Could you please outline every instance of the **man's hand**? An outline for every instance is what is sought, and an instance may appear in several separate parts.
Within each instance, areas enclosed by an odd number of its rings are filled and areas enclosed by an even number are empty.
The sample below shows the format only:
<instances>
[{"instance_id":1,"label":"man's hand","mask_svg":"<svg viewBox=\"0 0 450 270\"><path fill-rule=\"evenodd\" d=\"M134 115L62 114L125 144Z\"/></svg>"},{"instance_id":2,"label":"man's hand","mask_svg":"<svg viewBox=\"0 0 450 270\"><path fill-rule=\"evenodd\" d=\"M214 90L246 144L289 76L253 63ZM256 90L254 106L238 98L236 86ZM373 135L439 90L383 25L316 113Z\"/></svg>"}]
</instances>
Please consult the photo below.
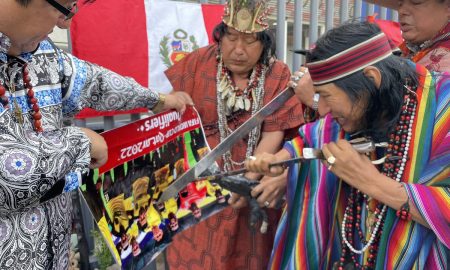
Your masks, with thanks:
<instances>
[{"instance_id":1,"label":"man's hand","mask_svg":"<svg viewBox=\"0 0 450 270\"><path fill-rule=\"evenodd\" d=\"M108 158L108 148L106 143L103 137L94 131L90 129L84 128L80 128L86 135L89 139L91 144L91 162L89 168L93 169L98 168L104 164L105 164Z\"/></svg>"},{"instance_id":2,"label":"man's hand","mask_svg":"<svg viewBox=\"0 0 450 270\"><path fill-rule=\"evenodd\" d=\"M165 96L165 101L161 111L163 111L171 109L174 109L183 114L186 109L186 105L190 105L192 106L194 105L191 97L187 93L179 91L173 92Z\"/></svg>"},{"instance_id":3,"label":"man's hand","mask_svg":"<svg viewBox=\"0 0 450 270\"><path fill-rule=\"evenodd\" d=\"M228 204L235 209L239 209L244 207L248 205L247 199L243 196L240 195L236 193L232 193L230 199L228 200Z\"/></svg>"},{"instance_id":4,"label":"man's hand","mask_svg":"<svg viewBox=\"0 0 450 270\"><path fill-rule=\"evenodd\" d=\"M269 176L264 177L260 180L260 184L253 188L252 193L252 197L257 198L257 201L260 207L274 208L278 208L283 197L285 195L287 182L287 169L284 174L274 177L267 177Z\"/></svg>"},{"instance_id":5,"label":"man's hand","mask_svg":"<svg viewBox=\"0 0 450 270\"><path fill-rule=\"evenodd\" d=\"M300 67L300 69L294 73L291 77L291 81L289 81L288 86L294 88L295 93L300 102L309 107L312 107L314 94L315 94L313 82L311 78L309 73L305 67Z\"/></svg>"}]
</instances>

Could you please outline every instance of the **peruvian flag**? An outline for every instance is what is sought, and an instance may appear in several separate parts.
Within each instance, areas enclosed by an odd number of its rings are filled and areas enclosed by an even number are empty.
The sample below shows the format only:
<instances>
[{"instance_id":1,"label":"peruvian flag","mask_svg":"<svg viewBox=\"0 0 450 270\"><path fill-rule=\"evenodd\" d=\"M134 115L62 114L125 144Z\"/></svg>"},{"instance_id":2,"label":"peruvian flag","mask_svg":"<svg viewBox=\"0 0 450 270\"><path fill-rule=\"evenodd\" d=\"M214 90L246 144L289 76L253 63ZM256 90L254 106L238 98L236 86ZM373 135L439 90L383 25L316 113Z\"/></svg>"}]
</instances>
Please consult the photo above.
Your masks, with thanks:
<instances>
[{"instance_id":1,"label":"peruvian flag","mask_svg":"<svg viewBox=\"0 0 450 270\"><path fill-rule=\"evenodd\" d=\"M224 5L190 3L161 0L97 0L92 3L84 4L80 3L80 8L72 23L71 28L72 53L77 57L100 65L110 69L122 75L132 77L142 85L166 94L171 90L171 86L164 74L165 70L195 49L205 46L212 42L211 34L213 29L221 20ZM76 116L80 118L111 115L130 112L97 112L91 109L85 109ZM135 110L131 112L141 112L146 110Z\"/></svg>"}]
</instances>

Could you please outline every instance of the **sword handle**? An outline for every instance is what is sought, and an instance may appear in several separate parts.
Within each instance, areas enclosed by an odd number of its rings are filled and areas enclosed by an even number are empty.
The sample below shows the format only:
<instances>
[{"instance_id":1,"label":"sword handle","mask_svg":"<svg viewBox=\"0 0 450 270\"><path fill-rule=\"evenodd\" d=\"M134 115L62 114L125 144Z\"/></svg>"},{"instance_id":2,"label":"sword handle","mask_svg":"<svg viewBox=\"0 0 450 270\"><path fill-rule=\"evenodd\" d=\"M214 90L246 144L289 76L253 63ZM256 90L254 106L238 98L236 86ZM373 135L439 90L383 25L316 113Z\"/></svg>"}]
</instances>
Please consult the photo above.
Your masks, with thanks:
<instances>
[{"instance_id":1,"label":"sword handle","mask_svg":"<svg viewBox=\"0 0 450 270\"><path fill-rule=\"evenodd\" d=\"M286 160L276 162L272 163L269 164L269 168L276 166L281 166L285 168L286 168L296 163L301 162L306 160L305 158L301 157L296 157L298 158L294 158Z\"/></svg>"}]
</instances>

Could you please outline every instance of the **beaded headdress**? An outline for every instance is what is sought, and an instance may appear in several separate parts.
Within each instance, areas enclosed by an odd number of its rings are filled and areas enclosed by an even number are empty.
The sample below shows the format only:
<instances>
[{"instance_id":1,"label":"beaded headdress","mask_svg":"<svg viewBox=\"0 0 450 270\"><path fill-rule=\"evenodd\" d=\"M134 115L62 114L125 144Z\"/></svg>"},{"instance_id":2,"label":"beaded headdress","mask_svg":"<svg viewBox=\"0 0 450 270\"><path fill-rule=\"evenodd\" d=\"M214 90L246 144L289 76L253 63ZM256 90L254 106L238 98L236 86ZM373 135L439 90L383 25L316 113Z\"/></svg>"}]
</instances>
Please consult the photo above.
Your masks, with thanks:
<instances>
[{"instance_id":1,"label":"beaded headdress","mask_svg":"<svg viewBox=\"0 0 450 270\"><path fill-rule=\"evenodd\" d=\"M267 7L267 0L229 0L225 7L224 14L222 18L224 23L228 26L233 28L240 32L248 33L252 33L264 31L268 28L267 18L269 11Z\"/></svg>"},{"instance_id":2,"label":"beaded headdress","mask_svg":"<svg viewBox=\"0 0 450 270\"><path fill-rule=\"evenodd\" d=\"M314 62L307 63L306 65L313 81L314 85L319 85L329 83L338 79L345 77L363 69L368 66L372 65L392 55L392 50L388 39L384 33L380 33L375 36L365 41L355 45L349 48L326 59Z\"/></svg>"}]
</instances>

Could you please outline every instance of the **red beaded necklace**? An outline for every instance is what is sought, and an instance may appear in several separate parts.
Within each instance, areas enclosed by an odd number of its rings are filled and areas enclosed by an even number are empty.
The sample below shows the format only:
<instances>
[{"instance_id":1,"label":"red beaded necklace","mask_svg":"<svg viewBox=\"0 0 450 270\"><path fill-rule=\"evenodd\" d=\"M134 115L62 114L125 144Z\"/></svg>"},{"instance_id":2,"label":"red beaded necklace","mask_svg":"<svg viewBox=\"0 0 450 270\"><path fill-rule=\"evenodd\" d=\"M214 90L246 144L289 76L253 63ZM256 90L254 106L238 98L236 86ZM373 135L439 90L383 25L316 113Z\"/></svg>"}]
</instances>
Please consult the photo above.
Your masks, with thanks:
<instances>
[{"instance_id":1,"label":"red beaded necklace","mask_svg":"<svg viewBox=\"0 0 450 270\"><path fill-rule=\"evenodd\" d=\"M356 269L374 269L378 249L378 245L380 240L384 223L385 214L387 210L387 206L378 202L374 213L375 217L369 229L370 235L369 241L367 240L361 228L361 211L364 204L368 205L367 196L358 190L352 188L345 211L341 229L342 241L342 248L340 261L338 263L338 270L344 270L347 262L352 261ZM391 159L387 158L381 170L382 174L400 182L404 171L412 133L412 129L417 103L417 98L415 93L408 86L404 86L407 90L404 96L404 101L396 128L389 134L389 142L386 157L398 156L402 159ZM361 265L357 259L357 254L362 254L369 248L369 254L367 258L367 264ZM364 246L359 250L354 247L354 238L357 234L361 242Z\"/></svg>"},{"instance_id":2,"label":"red beaded necklace","mask_svg":"<svg viewBox=\"0 0 450 270\"><path fill-rule=\"evenodd\" d=\"M234 90L236 94L236 96L241 96L243 95L247 97L251 100L252 100L252 96L251 94L253 90L257 87L262 72L262 68L261 64L257 64L256 67L256 73L252 76L251 76L247 86L246 88L242 90L236 86L234 81L231 77L230 72L225 65L222 65L221 77L222 77L226 76L228 81L229 81Z\"/></svg>"},{"instance_id":3,"label":"red beaded necklace","mask_svg":"<svg viewBox=\"0 0 450 270\"><path fill-rule=\"evenodd\" d=\"M27 67L26 63L23 67L23 77L24 85L27 90L28 103L32 109L32 113L34 128L35 132L43 132L42 123L42 115L40 111L40 108L38 104L38 100L35 96L32 86L31 81ZM10 109L8 96L7 98L6 94L6 88L0 84L0 101L5 109ZM22 116L22 112L16 101L15 101L15 114L21 124L23 121ZM11 93L15 92L15 90L11 89ZM11 85L14 83L11 81ZM13 88L15 86L10 86Z\"/></svg>"}]
</instances>

